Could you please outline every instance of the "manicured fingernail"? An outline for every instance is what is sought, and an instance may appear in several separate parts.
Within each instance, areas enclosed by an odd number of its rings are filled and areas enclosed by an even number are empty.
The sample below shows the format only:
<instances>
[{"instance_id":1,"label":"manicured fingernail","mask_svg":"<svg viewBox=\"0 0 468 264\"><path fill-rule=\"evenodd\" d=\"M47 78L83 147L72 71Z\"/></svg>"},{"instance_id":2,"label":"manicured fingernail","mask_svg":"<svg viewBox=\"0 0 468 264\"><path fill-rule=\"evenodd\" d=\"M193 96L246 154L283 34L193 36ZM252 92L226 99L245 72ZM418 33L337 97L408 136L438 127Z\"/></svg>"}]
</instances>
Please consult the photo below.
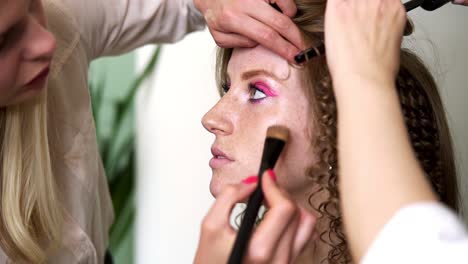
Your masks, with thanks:
<instances>
[{"instance_id":1,"label":"manicured fingernail","mask_svg":"<svg viewBox=\"0 0 468 264\"><path fill-rule=\"evenodd\" d=\"M243 180L242 179L242 183L246 184L250 184L257 183L258 181L258 177L256 176L251 176L249 177L248 177Z\"/></svg>"},{"instance_id":2,"label":"manicured fingernail","mask_svg":"<svg viewBox=\"0 0 468 264\"><path fill-rule=\"evenodd\" d=\"M268 168L267 172L271 179L276 182L277 178L275 172L273 170L269 169Z\"/></svg>"},{"instance_id":3,"label":"manicured fingernail","mask_svg":"<svg viewBox=\"0 0 468 264\"><path fill-rule=\"evenodd\" d=\"M453 0L452 2L455 4L463 4L466 2L463 0Z\"/></svg>"}]
</instances>

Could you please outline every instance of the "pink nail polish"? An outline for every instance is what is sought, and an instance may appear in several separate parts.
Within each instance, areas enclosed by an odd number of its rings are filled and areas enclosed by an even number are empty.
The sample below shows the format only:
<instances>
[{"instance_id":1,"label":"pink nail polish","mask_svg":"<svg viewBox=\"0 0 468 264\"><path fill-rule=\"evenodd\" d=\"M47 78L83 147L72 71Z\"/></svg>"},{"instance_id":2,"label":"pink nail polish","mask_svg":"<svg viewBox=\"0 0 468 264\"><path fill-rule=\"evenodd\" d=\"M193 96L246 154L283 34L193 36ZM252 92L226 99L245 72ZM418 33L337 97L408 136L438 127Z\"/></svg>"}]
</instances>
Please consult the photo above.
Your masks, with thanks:
<instances>
[{"instance_id":1,"label":"pink nail polish","mask_svg":"<svg viewBox=\"0 0 468 264\"><path fill-rule=\"evenodd\" d=\"M253 184L258 182L258 177L256 176L252 176L248 177L243 180L242 179L242 183L247 184Z\"/></svg>"},{"instance_id":2,"label":"pink nail polish","mask_svg":"<svg viewBox=\"0 0 468 264\"><path fill-rule=\"evenodd\" d=\"M274 171L270 169L267 170L268 174L272 180L276 182L277 180L277 179L276 175Z\"/></svg>"}]
</instances>

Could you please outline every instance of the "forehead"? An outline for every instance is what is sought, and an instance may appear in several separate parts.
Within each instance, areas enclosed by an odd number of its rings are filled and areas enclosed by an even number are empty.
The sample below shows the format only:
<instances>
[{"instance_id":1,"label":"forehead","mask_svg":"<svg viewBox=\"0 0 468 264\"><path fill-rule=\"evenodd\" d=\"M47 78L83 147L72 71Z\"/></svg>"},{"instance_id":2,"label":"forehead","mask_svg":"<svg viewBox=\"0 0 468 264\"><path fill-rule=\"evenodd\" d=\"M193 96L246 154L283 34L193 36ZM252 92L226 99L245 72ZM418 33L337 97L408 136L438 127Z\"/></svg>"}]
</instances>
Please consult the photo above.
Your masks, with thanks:
<instances>
[{"instance_id":1,"label":"forehead","mask_svg":"<svg viewBox=\"0 0 468 264\"><path fill-rule=\"evenodd\" d=\"M253 48L236 48L233 52L227 68L228 75L236 75L243 72L251 70L259 70L259 69L268 71L276 75L279 79L284 80L288 79L290 72L290 66L288 62L284 59L278 55L267 49L259 45Z\"/></svg>"},{"instance_id":2,"label":"forehead","mask_svg":"<svg viewBox=\"0 0 468 264\"><path fill-rule=\"evenodd\" d=\"M7 30L14 23L27 11L29 0L0 0L0 34Z\"/></svg>"}]
</instances>

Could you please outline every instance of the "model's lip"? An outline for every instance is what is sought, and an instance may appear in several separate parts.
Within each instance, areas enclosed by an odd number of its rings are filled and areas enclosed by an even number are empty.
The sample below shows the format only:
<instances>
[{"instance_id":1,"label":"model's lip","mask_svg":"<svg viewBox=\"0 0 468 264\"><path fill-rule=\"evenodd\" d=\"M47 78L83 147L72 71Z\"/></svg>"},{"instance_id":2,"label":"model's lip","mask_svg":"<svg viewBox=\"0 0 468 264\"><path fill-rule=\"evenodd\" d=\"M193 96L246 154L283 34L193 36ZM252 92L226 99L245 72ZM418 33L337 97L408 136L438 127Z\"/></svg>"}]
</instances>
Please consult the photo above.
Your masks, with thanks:
<instances>
[{"instance_id":1,"label":"model's lip","mask_svg":"<svg viewBox=\"0 0 468 264\"><path fill-rule=\"evenodd\" d=\"M216 147L212 147L211 150L213 156L210 160L209 162L209 166L214 170L219 169L225 166L234 162L234 159L229 156L222 151L218 148Z\"/></svg>"},{"instance_id":2,"label":"model's lip","mask_svg":"<svg viewBox=\"0 0 468 264\"><path fill-rule=\"evenodd\" d=\"M38 81L43 79L48 76L50 69L50 68L51 67L47 66L42 70L32 79L25 85L27 86L33 84Z\"/></svg>"},{"instance_id":3,"label":"model's lip","mask_svg":"<svg viewBox=\"0 0 468 264\"><path fill-rule=\"evenodd\" d=\"M234 159L233 159L222 151L217 147L212 147L211 150L211 152L213 156L213 158L220 159L227 159L229 161L234 161Z\"/></svg>"}]
</instances>

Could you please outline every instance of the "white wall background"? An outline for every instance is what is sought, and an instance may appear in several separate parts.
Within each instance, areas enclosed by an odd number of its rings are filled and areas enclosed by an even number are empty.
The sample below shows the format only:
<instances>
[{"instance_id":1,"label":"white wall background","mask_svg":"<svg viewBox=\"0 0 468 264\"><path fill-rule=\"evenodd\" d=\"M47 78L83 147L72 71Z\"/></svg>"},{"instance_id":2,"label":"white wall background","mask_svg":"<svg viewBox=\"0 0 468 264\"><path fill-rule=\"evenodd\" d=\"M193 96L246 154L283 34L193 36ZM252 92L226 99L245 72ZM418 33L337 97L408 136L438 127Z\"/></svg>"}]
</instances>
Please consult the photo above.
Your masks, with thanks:
<instances>
[{"instance_id":1,"label":"white wall background","mask_svg":"<svg viewBox=\"0 0 468 264\"><path fill-rule=\"evenodd\" d=\"M449 4L437 11L433 12L427 12L423 10L418 10L411 16L415 22L416 33L414 37L410 39L411 45L420 53L432 70L438 82L441 94L445 104L454 142L454 146L457 157L457 164L460 181L460 187L465 210L465 219L468 224L468 103L468 8L455 6Z\"/></svg>"},{"instance_id":2,"label":"white wall background","mask_svg":"<svg viewBox=\"0 0 468 264\"><path fill-rule=\"evenodd\" d=\"M215 45L207 31L193 34L175 45L165 46L159 65L147 88L142 91L139 97L138 120L138 162L139 168L137 188L137 203L138 207L136 245L136 264L155 263L191 263L195 252L199 234L199 226L204 215L213 201L208 189L211 171L207 163L211 155L209 149L213 139L202 127L200 122L202 115L218 100L214 80L214 61ZM415 36L417 48L433 69L439 82L446 105L454 137L460 171L464 178L462 185L464 200L468 201L468 126L467 120L468 112L468 24L468 8L457 8L449 5L434 13L418 11L412 13L417 29ZM143 65L152 49L147 47L139 51L139 65ZM434 44L437 56L429 44L428 39Z\"/></svg>"},{"instance_id":3,"label":"white wall background","mask_svg":"<svg viewBox=\"0 0 468 264\"><path fill-rule=\"evenodd\" d=\"M149 87L140 94L138 114L138 161L139 169L137 185L137 204L136 263L191 263L196 249L201 221L213 200L208 189L211 171L207 163L211 157L210 148L213 139L204 129L201 124L201 118L218 99L213 75L215 52L215 45L207 32L192 34L176 45L164 46L159 65ZM151 48L144 48L139 55L143 60L151 55Z\"/></svg>"}]
</instances>

